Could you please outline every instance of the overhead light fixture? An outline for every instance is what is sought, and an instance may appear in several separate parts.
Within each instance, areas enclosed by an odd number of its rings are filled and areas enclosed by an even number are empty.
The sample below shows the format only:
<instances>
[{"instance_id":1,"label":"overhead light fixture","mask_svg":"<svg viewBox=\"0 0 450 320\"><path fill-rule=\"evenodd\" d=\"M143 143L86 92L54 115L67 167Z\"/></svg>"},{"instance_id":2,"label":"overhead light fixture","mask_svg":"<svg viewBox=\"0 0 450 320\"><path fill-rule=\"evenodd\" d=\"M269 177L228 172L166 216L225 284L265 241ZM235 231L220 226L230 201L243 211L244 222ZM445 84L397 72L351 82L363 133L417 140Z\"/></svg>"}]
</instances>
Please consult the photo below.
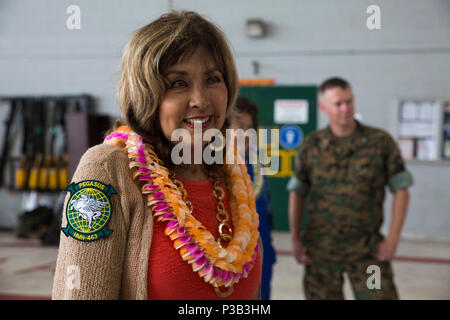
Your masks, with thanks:
<instances>
[{"instance_id":1,"label":"overhead light fixture","mask_svg":"<svg viewBox=\"0 0 450 320\"><path fill-rule=\"evenodd\" d=\"M246 34L248 37L255 38L261 38L265 36L266 34L266 25L262 20L258 19L251 19L246 21Z\"/></svg>"}]
</instances>

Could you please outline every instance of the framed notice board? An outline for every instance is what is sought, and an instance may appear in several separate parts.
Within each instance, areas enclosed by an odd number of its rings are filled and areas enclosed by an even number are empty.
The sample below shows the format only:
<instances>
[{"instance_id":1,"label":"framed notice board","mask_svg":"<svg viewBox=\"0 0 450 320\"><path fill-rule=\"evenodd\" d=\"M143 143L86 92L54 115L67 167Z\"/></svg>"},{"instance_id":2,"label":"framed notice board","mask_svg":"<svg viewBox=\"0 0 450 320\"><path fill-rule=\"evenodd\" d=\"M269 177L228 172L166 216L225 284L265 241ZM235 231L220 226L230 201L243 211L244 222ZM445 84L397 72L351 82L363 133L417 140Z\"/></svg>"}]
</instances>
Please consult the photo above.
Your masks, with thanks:
<instances>
[{"instance_id":1,"label":"framed notice board","mask_svg":"<svg viewBox=\"0 0 450 320\"><path fill-rule=\"evenodd\" d=\"M397 101L397 118L396 127L398 143L404 159L409 160L416 160L428 162L450 160L450 102L436 99L403 99Z\"/></svg>"},{"instance_id":2,"label":"framed notice board","mask_svg":"<svg viewBox=\"0 0 450 320\"><path fill-rule=\"evenodd\" d=\"M443 134L442 153L442 158L446 160L450 160L450 101L446 101L445 103L444 101L443 114Z\"/></svg>"},{"instance_id":3,"label":"framed notice board","mask_svg":"<svg viewBox=\"0 0 450 320\"><path fill-rule=\"evenodd\" d=\"M267 181L269 188L273 219L273 230L289 230L288 213L288 194L286 187L290 177L294 175L295 165L295 155L305 136L317 128L317 86L241 86L240 91L240 95L249 99L258 105L259 116L258 114L259 129L278 129L278 141L270 141L269 144L278 143L278 151L273 155L270 146L266 146L270 155L279 157L279 169L275 174L266 176ZM307 219L307 213L304 218Z\"/></svg>"}]
</instances>

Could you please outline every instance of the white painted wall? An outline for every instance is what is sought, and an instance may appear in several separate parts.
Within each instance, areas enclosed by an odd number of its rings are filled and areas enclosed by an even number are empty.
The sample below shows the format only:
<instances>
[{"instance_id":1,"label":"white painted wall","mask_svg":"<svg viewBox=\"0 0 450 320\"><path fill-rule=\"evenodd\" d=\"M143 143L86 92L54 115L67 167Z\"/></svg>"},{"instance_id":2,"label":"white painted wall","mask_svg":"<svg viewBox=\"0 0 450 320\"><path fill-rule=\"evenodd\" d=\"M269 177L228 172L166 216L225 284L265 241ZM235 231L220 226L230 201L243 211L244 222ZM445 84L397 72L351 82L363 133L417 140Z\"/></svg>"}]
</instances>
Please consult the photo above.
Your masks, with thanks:
<instances>
[{"instance_id":1,"label":"white painted wall","mask_svg":"<svg viewBox=\"0 0 450 320\"><path fill-rule=\"evenodd\" d=\"M229 38L235 54L240 76L244 78L253 77L252 60L260 63L259 77L275 78L277 84L318 84L329 76L338 75L348 79L353 84L358 112L362 114L365 123L386 129L394 135L393 104L398 97L450 99L450 0L370 0L303 0L230 0L226 1L206 0L166 0L156 1L132 0L128 1L74 0L2 0L0 6L0 95L25 94L63 94L87 92L98 98L99 112L120 116L115 95L122 49L133 31L171 8L194 10L209 17L221 27ZM450 237L450 163L407 162L407 166L413 173L416 185L411 189L412 197L409 214L404 231L405 236L426 237ZM3 190L0 194L0 226L14 226L16 217L15 212L20 203L19 197L9 195ZM260 18L269 24L268 36L263 39L248 39L245 35L245 19ZM71 3L81 7L81 30L67 30L66 25L66 9ZM368 30L366 26L367 6L377 4L381 10L381 30ZM386 231L389 223L391 196L386 202L386 223L382 230ZM319 127L326 125L326 116L319 114Z\"/></svg>"}]
</instances>

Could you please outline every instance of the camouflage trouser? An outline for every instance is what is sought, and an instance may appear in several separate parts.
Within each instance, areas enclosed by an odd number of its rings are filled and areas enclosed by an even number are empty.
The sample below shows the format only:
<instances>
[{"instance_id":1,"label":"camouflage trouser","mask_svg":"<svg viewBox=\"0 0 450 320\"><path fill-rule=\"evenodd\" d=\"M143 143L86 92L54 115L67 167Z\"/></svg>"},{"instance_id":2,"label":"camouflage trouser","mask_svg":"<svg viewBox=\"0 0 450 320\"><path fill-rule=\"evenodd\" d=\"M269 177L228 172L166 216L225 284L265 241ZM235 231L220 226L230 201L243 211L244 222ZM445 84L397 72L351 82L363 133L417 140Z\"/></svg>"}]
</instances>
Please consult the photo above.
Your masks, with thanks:
<instances>
[{"instance_id":1,"label":"camouflage trouser","mask_svg":"<svg viewBox=\"0 0 450 320\"><path fill-rule=\"evenodd\" d=\"M385 300L398 300L397 291L393 279L393 274L390 262L381 262L372 258L361 261L346 264L334 263L324 263L315 261L312 265L307 265L305 269L304 284L305 295L307 299L316 300L337 300L344 299L343 292L343 272L347 273L356 299L368 300L372 299ZM372 275L374 271L368 272L367 270L370 265L378 266L380 271L380 289L375 288L369 289L367 284L368 280Z\"/></svg>"}]
</instances>

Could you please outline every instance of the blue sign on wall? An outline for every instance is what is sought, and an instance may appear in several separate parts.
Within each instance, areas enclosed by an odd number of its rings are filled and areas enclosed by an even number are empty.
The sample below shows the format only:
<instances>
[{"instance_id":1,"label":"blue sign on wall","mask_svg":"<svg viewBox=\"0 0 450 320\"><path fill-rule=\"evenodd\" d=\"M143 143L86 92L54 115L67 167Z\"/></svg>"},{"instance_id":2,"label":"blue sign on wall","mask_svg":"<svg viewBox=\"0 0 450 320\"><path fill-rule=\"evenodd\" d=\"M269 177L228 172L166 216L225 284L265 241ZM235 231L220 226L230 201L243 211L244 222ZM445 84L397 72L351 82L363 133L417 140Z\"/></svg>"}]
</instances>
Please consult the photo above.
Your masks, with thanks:
<instances>
[{"instance_id":1,"label":"blue sign on wall","mask_svg":"<svg viewBox=\"0 0 450 320\"><path fill-rule=\"evenodd\" d=\"M281 128L280 133L280 143L282 147L288 150L298 148L301 143L303 140L304 136L302 131L301 128L296 125L286 125Z\"/></svg>"}]
</instances>

